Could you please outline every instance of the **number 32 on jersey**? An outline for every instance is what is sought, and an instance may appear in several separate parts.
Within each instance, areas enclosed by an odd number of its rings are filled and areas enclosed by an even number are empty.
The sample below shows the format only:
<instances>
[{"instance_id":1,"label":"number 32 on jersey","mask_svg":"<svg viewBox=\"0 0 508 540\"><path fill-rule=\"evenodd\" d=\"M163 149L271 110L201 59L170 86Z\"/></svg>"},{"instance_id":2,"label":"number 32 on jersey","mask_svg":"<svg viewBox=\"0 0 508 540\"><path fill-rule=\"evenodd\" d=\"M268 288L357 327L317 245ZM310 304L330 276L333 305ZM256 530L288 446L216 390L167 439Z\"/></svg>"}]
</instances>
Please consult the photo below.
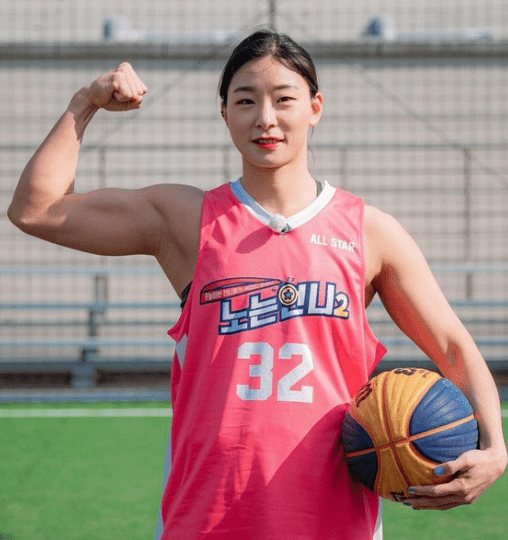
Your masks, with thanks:
<instances>
[{"instance_id":1,"label":"number 32 on jersey","mask_svg":"<svg viewBox=\"0 0 508 540\"><path fill-rule=\"evenodd\" d=\"M261 359L261 363L251 363L248 376L258 382L251 381L247 384L238 384L236 388L237 395L243 400L249 401L256 400L266 400L276 393L277 401L308 403L313 403L314 387L302 385L299 390L293 390L294 386L314 369L314 361L309 346L305 344L287 343L277 351L277 361L289 360L295 357L300 357L301 361L298 365L278 380L274 381L273 369L276 356L276 352L270 344L265 342L246 342L239 347L238 359L250 361Z\"/></svg>"}]
</instances>

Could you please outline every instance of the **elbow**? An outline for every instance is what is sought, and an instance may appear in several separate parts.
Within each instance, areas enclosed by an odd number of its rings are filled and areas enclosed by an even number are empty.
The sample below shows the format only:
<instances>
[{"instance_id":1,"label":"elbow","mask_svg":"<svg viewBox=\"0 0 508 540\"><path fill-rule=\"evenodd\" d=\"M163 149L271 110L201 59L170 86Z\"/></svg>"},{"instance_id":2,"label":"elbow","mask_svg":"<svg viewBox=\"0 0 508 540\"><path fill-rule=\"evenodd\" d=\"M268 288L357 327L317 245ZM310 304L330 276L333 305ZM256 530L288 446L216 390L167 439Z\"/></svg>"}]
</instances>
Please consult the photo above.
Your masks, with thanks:
<instances>
[{"instance_id":1,"label":"elbow","mask_svg":"<svg viewBox=\"0 0 508 540\"><path fill-rule=\"evenodd\" d=\"M38 217L36 212L32 212L28 209L21 206L14 201L13 200L7 211L7 216L12 224L22 231L28 234L35 235L38 227L40 227L41 223L40 216Z\"/></svg>"},{"instance_id":2,"label":"elbow","mask_svg":"<svg viewBox=\"0 0 508 540\"><path fill-rule=\"evenodd\" d=\"M28 217L24 211L13 201L9 207L7 211L7 216L11 223L18 228L24 230L28 226L29 222Z\"/></svg>"},{"instance_id":3,"label":"elbow","mask_svg":"<svg viewBox=\"0 0 508 540\"><path fill-rule=\"evenodd\" d=\"M26 234L52 242L54 242L56 231L59 231L65 220L65 216L57 214L51 205L38 205L21 203L14 199L9 207L7 211L7 217L13 225Z\"/></svg>"},{"instance_id":4,"label":"elbow","mask_svg":"<svg viewBox=\"0 0 508 540\"><path fill-rule=\"evenodd\" d=\"M24 220L23 219L23 215L22 213L14 202L12 202L7 211L7 216L11 223L16 226L16 227L21 228Z\"/></svg>"}]
</instances>

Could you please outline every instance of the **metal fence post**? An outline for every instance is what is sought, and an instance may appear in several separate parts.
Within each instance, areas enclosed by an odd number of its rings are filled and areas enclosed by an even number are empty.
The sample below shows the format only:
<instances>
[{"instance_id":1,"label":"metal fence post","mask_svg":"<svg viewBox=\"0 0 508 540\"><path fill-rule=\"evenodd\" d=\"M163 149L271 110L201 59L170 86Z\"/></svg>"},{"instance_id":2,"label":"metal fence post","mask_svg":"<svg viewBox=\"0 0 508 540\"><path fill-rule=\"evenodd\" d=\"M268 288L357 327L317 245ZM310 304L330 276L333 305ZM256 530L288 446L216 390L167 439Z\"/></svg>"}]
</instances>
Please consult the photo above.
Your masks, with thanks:
<instances>
[{"instance_id":1,"label":"metal fence post","mask_svg":"<svg viewBox=\"0 0 508 540\"><path fill-rule=\"evenodd\" d=\"M471 149L465 148L464 151L464 261L466 265L472 262L472 192L472 153ZM471 299L473 296L473 274L469 272L465 274L466 282L466 287L465 294L467 299Z\"/></svg>"},{"instance_id":2,"label":"metal fence post","mask_svg":"<svg viewBox=\"0 0 508 540\"><path fill-rule=\"evenodd\" d=\"M277 11L276 0L269 0L268 5L269 3L269 24L271 28L276 29L277 27Z\"/></svg>"},{"instance_id":3,"label":"metal fence post","mask_svg":"<svg viewBox=\"0 0 508 540\"><path fill-rule=\"evenodd\" d=\"M92 338L99 336L100 327L103 322L106 310L105 303L107 300L107 287L108 283L106 275L99 274L94 276L94 301L88 313L87 337ZM70 385L75 388L90 388L96 386L96 375L97 367L96 362L100 353L99 349L95 347L87 347L82 349L81 354L81 359L72 370L73 378Z\"/></svg>"},{"instance_id":4,"label":"metal fence post","mask_svg":"<svg viewBox=\"0 0 508 540\"><path fill-rule=\"evenodd\" d=\"M340 151L340 170L339 168L340 185L342 189L347 190L348 188L348 168L347 170L348 165L347 160L348 162L348 149L344 146Z\"/></svg>"}]
</instances>

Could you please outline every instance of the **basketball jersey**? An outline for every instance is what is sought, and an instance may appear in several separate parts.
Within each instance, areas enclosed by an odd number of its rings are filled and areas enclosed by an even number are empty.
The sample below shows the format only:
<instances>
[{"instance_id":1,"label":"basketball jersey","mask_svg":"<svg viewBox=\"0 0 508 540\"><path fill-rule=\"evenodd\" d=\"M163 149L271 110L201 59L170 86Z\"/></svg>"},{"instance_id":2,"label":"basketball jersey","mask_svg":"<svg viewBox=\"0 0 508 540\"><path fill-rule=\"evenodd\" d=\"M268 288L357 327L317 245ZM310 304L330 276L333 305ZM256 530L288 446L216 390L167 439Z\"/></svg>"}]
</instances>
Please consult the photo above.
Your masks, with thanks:
<instances>
[{"instance_id":1,"label":"basketball jersey","mask_svg":"<svg viewBox=\"0 0 508 540\"><path fill-rule=\"evenodd\" d=\"M199 253L194 279L180 319L168 333L177 341L171 384L173 411L171 446L172 462L162 501L162 540L373 540L379 523L379 498L349 475L340 439L342 423L352 397L366 381L385 351L368 326L364 298L365 282L364 203L360 198L326 184L312 205L288 219L283 233L269 227L271 216L246 193L239 180L206 193L203 204Z\"/></svg>"}]
</instances>

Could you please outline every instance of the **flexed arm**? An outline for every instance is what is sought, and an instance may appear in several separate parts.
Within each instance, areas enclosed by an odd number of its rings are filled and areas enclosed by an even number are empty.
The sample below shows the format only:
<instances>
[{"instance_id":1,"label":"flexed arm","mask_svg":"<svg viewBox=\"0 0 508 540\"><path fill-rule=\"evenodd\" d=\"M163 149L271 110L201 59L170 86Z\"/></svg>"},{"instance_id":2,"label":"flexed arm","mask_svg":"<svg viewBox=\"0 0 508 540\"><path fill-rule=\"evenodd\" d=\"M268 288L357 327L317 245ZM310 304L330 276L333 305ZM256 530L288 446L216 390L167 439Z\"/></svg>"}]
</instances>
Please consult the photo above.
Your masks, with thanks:
<instances>
[{"instance_id":1,"label":"flexed arm","mask_svg":"<svg viewBox=\"0 0 508 540\"><path fill-rule=\"evenodd\" d=\"M115 209L115 192L83 196L74 194L74 183L80 148L85 130L99 108L110 110L130 110L139 108L147 89L129 64L124 63L115 70L105 74L76 93L64 113L25 167L18 184L8 214L11 221L23 231L55 243L91 252L108 251L108 244L101 245L97 229L106 224L101 221L114 217L105 213Z\"/></svg>"},{"instance_id":2,"label":"flexed arm","mask_svg":"<svg viewBox=\"0 0 508 540\"><path fill-rule=\"evenodd\" d=\"M85 130L99 108L111 111L135 110L140 107L147 88L129 64L124 62L118 68L103 75L77 92L64 113L24 169L7 215L15 225L26 233L63 246L100 255L123 255L146 254L155 256L177 290L181 290L192 278L199 240L199 225L203 192L193 187L174 184L155 185L136 189L101 189L83 194L73 192L80 147Z\"/></svg>"}]
</instances>

